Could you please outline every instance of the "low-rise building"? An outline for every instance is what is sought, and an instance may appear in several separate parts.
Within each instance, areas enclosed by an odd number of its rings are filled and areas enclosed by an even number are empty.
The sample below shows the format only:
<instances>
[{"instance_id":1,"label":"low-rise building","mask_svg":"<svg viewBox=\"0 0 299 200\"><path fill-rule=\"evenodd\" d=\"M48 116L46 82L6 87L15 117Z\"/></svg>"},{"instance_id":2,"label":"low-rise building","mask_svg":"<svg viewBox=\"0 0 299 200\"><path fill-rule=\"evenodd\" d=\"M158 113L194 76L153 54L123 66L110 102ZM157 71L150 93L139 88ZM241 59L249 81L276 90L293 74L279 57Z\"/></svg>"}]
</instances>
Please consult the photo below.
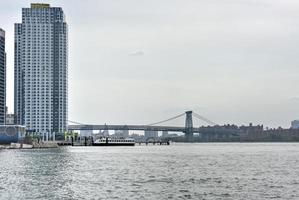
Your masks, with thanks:
<instances>
[{"instance_id":1,"label":"low-rise building","mask_svg":"<svg viewBox=\"0 0 299 200\"><path fill-rule=\"evenodd\" d=\"M158 138L158 131L146 130L145 129L145 134L144 135L146 139L149 138Z\"/></svg>"},{"instance_id":2,"label":"low-rise building","mask_svg":"<svg viewBox=\"0 0 299 200\"><path fill-rule=\"evenodd\" d=\"M87 137L92 136L93 131L91 130L80 130L80 137Z\"/></svg>"},{"instance_id":3,"label":"low-rise building","mask_svg":"<svg viewBox=\"0 0 299 200\"><path fill-rule=\"evenodd\" d=\"M129 130L115 130L115 134L114 132L115 137L120 137L127 138L129 135Z\"/></svg>"},{"instance_id":4,"label":"low-rise building","mask_svg":"<svg viewBox=\"0 0 299 200\"><path fill-rule=\"evenodd\" d=\"M0 144L7 144L19 142L21 140L25 137L25 128L24 126L16 125L0 125Z\"/></svg>"},{"instance_id":5,"label":"low-rise building","mask_svg":"<svg viewBox=\"0 0 299 200\"><path fill-rule=\"evenodd\" d=\"M14 120L15 116L14 114L9 114L8 111L8 107L6 107L5 112L6 113L5 116L5 124L8 125L14 125L15 123L15 118Z\"/></svg>"},{"instance_id":6,"label":"low-rise building","mask_svg":"<svg viewBox=\"0 0 299 200\"><path fill-rule=\"evenodd\" d=\"M299 127L299 120L293 120L291 123L291 128L294 129L298 129Z\"/></svg>"},{"instance_id":7,"label":"low-rise building","mask_svg":"<svg viewBox=\"0 0 299 200\"><path fill-rule=\"evenodd\" d=\"M164 138L169 136L168 131L162 131L162 137L164 137Z\"/></svg>"}]
</instances>

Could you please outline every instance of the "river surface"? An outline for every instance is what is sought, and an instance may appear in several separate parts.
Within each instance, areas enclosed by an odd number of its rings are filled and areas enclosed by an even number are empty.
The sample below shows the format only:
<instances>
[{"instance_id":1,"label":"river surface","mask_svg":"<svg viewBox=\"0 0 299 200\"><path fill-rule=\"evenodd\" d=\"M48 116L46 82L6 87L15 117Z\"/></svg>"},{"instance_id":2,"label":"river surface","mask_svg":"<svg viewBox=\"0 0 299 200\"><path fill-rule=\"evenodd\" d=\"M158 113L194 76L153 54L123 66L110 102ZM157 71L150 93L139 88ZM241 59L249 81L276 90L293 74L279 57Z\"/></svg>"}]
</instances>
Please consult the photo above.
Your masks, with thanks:
<instances>
[{"instance_id":1,"label":"river surface","mask_svg":"<svg viewBox=\"0 0 299 200\"><path fill-rule=\"evenodd\" d=\"M180 144L176 143L169 146L155 146L115 147L65 147L58 149L28 150L0 150L0 199L106 199L220 199L299 199L299 143L220 143Z\"/></svg>"}]
</instances>

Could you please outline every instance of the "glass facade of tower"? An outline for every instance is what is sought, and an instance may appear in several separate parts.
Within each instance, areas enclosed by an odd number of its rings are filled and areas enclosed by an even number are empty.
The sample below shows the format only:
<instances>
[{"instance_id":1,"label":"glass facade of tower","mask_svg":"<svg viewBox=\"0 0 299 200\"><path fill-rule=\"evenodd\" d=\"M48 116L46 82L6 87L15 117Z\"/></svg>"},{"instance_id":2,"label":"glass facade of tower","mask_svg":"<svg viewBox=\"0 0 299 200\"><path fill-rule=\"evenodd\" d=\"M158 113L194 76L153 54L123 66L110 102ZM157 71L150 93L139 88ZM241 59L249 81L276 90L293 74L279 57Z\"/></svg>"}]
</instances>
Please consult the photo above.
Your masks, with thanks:
<instances>
[{"instance_id":1,"label":"glass facade of tower","mask_svg":"<svg viewBox=\"0 0 299 200\"><path fill-rule=\"evenodd\" d=\"M27 130L43 133L44 132L63 132L67 129L68 107L68 32L64 14L62 8L56 7L52 7L48 4L31 4L31 8L22 8L22 23L15 23L15 112L16 124L25 125Z\"/></svg>"},{"instance_id":2,"label":"glass facade of tower","mask_svg":"<svg viewBox=\"0 0 299 200\"><path fill-rule=\"evenodd\" d=\"M6 94L6 62L5 43L5 32L0 27L0 125L1 125L5 124L5 120Z\"/></svg>"}]
</instances>

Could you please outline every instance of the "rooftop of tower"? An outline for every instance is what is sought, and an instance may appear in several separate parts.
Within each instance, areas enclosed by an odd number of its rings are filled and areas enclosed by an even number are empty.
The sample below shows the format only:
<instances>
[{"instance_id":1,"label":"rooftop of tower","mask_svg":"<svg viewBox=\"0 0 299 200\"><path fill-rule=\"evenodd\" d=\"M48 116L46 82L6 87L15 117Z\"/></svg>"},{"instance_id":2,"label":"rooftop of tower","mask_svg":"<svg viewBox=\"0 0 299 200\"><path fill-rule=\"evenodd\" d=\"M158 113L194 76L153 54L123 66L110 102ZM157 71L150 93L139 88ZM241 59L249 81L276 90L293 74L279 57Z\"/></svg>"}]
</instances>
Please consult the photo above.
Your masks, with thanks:
<instances>
[{"instance_id":1,"label":"rooftop of tower","mask_svg":"<svg viewBox=\"0 0 299 200\"><path fill-rule=\"evenodd\" d=\"M50 4L38 3L31 3L31 8L49 8L50 6Z\"/></svg>"},{"instance_id":2,"label":"rooftop of tower","mask_svg":"<svg viewBox=\"0 0 299 200\"><path fill-rule=\"evenodd\" d=\"M0 35L1 37L5 37L5 32L1 27L0 29Z\"/></svg>"}]
</instances>

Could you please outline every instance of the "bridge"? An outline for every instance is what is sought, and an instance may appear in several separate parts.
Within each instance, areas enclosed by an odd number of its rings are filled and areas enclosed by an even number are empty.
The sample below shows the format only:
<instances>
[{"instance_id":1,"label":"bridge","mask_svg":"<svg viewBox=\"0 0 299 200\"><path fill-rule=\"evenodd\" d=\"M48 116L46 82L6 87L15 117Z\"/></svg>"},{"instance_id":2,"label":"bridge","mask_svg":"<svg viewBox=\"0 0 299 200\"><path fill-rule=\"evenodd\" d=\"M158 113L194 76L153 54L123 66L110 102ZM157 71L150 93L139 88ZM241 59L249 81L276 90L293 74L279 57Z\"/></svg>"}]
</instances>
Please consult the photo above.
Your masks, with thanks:
<instances>
[{"instance_id":1,"label":"bridge","mask_svg":"<svg viewBox=\"0 0 299 200\"><path fill-rule=\"evenodd\" d=\"M203 121L212 126L217 126L217 123L213 122L210 120L192 111L186 111L186 112L170 118L168 119L157 122L151 124L143 125L106 125L108 124L100 125L92 125L84 124L72 121L68 121L75 124L76 125L70 125L68 126L68 130L72 131L79 130L125 130L146 131L161 131L176 132L180 132L185 133L185 139L188 143L193 141L193 134L196 133L201 133L204 131L204 127L193 127L193 117ZM164 126L158 125L181 117L185 115L185 126L183 127L171 126Z\"/></svg>"}]
</instances>

